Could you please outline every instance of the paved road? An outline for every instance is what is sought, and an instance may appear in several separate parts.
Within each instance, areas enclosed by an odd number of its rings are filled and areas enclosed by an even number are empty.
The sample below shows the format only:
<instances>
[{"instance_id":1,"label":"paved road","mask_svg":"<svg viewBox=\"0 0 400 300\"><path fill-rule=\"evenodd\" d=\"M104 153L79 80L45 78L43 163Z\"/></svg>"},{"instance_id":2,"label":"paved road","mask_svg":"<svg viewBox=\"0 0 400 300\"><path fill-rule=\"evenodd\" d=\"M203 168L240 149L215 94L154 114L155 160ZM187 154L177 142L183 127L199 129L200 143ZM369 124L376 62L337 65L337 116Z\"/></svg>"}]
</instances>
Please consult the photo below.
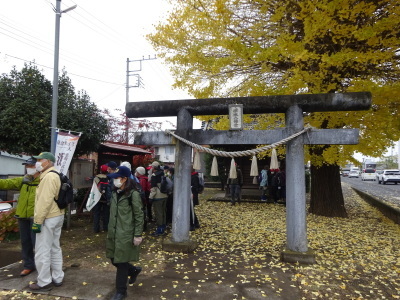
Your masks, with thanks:
<instances>
[{"instance_id":1,"label":"paved road","mask_svg":"<svg viewBox=\"0 0 400 300\"><path fill-rule=\"evenodd\" d=\"M391 203L394 206L400 208L400 184L395 185L394 183L387 183L386 185L378 184L378 181L362 181L361 178L354 178L342 177L342 181L350 185L351 186L380 199Z\"/></svg>"}]
</instances>

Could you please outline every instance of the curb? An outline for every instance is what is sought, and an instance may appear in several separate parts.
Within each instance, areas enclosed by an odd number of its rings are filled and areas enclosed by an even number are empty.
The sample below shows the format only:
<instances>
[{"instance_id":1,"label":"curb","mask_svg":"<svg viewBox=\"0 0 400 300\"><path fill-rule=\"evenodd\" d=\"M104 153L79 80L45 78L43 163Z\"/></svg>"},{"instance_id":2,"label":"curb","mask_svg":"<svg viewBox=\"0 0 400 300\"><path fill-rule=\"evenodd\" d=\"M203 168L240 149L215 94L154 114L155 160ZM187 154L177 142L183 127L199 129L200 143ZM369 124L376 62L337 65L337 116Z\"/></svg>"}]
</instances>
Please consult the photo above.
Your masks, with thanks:
<instances>
[{"instance_id":1,"label":"curb","mask_svg":"<svg viewBox=\"0 0 400 300\"><path fill-rule=\"evenodd\" d=\"M382 200L364 192L356 188L352 187L353 190L362 198L368 203L372 205L378 209L387 217L397 224L400 224L400 209L391 206Z\"/></svg>"}]
</instances>

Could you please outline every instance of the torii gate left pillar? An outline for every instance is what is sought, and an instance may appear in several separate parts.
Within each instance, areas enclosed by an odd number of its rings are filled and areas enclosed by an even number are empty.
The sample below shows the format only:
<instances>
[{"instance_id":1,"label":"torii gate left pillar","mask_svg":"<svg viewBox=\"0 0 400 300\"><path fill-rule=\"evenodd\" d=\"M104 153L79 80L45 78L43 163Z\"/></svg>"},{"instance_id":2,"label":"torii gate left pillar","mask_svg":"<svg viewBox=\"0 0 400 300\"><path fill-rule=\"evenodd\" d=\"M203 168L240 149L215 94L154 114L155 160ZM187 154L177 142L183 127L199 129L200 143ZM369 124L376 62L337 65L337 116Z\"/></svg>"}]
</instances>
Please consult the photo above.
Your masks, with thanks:
<instances>
[{"instance_id":1,"label":"torii gate left pillar","mask_svg":"<svg viewBox=\"0 0 400 300\"><path fill-rule=\"evenodd\" d=\"M176 134L196 144L202 145L245 144L251 145L262 144L272 144L303 130L303 112L309 112L367 110L371 104L371 94L366 92L358 93L297 95L206 99L171 101L158 101L127 103L126 108L127 117L145 117L178 116L177 129ZM310 131L306 136L298 136L287 143L286 152L286 179L287 183L286 212L286 248L281 254L282 260L290 262L314 263L315 259L307 245L305 189L304 162L304 144L358 144L358 129L323 129ZM164 250L188 251L195 246L189 239L190 187L191 157L191 148L180 141L175 141L169 136L162 132L144 133L135 137L135 144L150 145L166 145L177 144L172 233L172 240L163 243ZM273 113L285 113L286 127L277 130L261 131L254 130L233 132L227 131L205 131L192 129L192 115L220 115L227 114L229 104L243 104L243 113L248 114Z\"/></svg>"}]
</instances>

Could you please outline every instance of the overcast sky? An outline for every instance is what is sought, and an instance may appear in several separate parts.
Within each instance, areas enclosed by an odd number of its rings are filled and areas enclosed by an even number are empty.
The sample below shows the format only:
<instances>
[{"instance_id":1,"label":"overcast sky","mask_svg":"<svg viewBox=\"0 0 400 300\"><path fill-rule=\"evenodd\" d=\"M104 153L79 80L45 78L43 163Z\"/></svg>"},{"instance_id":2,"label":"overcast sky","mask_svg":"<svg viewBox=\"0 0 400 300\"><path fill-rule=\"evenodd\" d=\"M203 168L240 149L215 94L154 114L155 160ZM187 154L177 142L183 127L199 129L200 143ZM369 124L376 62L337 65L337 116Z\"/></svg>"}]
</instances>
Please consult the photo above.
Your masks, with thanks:
<instances>
[{"instance_id":1,"label":"overcast sky","mask_svg":"<svg viewBox=\"0 0 400 300\"><path fill-rule=\"evenodd\" d=\"M154 31L154 25L163 20L171 8L166 0L147 0L143 1L121 0L106 1L100 0L62 0L61 5L62 11L77 4L77 9L62 14L60 28L59 71L65 68L76 90L84 89L100 109L125 109L126 99L126 59L135 60L145 58L154 58L156 54L152 47L145 38L146 34ZM0 73L9 73L14 65L19 71L27 61L34 61L49 80L53 79L55 25L55 14L52 7L56 5L56 0L2 0L0 14ZM185 91L172 89L173 80L166 66L159 58L142 61L142 71L136 73L141 76L143 84L138 88L129 88L129 102L142 101L184 99L190 98ZM136 70L140 65L131 62L129 70ZM193 126L198 129L201 123L195 121ZM159 122L166 118L153 118ZM174 123L177 118L167 118ZM134 76L129 83L134 84ZM400 152L395 147L393 153ZM357 159L363 159L359 155Z\"/></svg>"},{"instance_id":2,"label":"overcast sky","mask_svg":"<svg viewBox=\"0 0 400 300\"><path fill-rule=\"evenodd\" d=\"M126 102L126 59L134 60L157 57L155 52L144 36L153 31L156 24L166 16L170 8L167 0L128 1L124 0L103 1L99 0L61 0L62 11L77 4L77 8L62 15L60 29L59 71L65 68L76 90L84 89L100 109L107 108L112 110L116 108L124 110ZM34 61L49 80L53 80L55 26L55 14L52 7L56 5L56 0L2 0L0 14L0 73L9 73L14 65L19 71L27 61ZM158 59L142 61L142 71L138 72L142 79L141 87L129 88L129 102L142 101L182 99L191 98L183 90L172 90L173 81L167 67ZM131 62L130 70L139 69L138 63ZM135 85L135 77L130 77L130 84Z\"/></svg>"}]
</instances>

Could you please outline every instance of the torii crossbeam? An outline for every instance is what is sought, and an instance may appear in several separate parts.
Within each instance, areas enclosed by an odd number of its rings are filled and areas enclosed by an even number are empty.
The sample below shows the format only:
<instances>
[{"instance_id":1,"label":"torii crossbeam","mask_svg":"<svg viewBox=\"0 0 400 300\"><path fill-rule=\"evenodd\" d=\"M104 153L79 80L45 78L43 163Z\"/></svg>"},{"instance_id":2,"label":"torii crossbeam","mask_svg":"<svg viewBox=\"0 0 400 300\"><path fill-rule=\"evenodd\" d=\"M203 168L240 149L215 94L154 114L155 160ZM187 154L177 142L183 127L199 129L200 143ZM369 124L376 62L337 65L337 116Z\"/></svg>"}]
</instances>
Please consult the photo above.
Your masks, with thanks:
<instances>
[{"instance_id":1,"label":"torii crossbeam","mask_svg":"<svg viewBox=\"0 0 400 300\"><path fill-rule=\"evenodd\" d=\"M136 102L126 104L126 115L130 118L177 116L177 127L176 134L196 144L221 145L234 144L272 144L304 129L303 112L348 111L368 110L371 105L371 94L367 92L331 94L312 94L248 97L202 99ZM283 261L310 263L316 262L314 256L307 245L306 222L306 208L304 162L304 144L358 144L359 129L315 129L286 143L286 179L287 183L286 204L286 248L282 253ZM189 242L190 184L191 162L191 147L170 137L163 132L141 133L135 136L135 144L146 145L165 145L176 144L176 148L172 234L171 244L181 245ZM243 104L243 114L285 113L285 128L275 130L209 131L193 130L193 116L202 115L228 115L228 104Z\"/></svg>"}]
</instances>

